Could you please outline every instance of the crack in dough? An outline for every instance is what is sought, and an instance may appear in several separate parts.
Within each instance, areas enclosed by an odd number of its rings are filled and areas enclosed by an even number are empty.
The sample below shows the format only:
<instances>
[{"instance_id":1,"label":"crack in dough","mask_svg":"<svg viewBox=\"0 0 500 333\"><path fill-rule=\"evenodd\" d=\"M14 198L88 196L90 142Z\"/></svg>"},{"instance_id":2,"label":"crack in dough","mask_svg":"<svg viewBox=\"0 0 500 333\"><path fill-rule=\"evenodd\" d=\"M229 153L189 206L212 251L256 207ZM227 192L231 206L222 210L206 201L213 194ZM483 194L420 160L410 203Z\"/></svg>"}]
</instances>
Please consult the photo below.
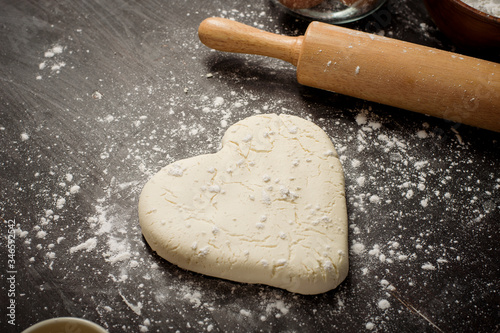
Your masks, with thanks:
<instances>
[{"instance_id":1,"label":"crack in dough","mask_svg":"<svg viewBox=\"0 0 500 333\"><path fill-rule=\"evenodd\" d=\"M250 117L230 126L223 138L221 150L214 154L196 156L168 165L150 179L142 191L139 203L139 219L144 237L154 251L167 260L183 268L208 275L240 282L264 284L303 294L319 294L335 288L346 278L348 270L347 213L346 209L343 171L338 156L330 139L323 130L311 122L294 116L269 114Z\"/></svg>"}]
</instances>

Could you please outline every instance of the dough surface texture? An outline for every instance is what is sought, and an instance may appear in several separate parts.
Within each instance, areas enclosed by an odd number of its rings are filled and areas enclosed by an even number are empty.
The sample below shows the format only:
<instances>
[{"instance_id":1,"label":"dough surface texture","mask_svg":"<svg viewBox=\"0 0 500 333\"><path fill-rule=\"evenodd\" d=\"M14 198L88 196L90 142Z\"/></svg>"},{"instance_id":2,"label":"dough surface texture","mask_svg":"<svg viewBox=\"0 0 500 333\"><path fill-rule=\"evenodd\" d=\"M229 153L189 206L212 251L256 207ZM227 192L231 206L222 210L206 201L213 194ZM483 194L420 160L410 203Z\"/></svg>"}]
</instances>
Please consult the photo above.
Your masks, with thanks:
<instances>
[{"instance_id":1,"label":"dough surface texture","mask_svg":"<svg viewBox=\"0 0 500 333\"><path fill-rule=\"evenodd\" d=\"M222 140L222 148L217 153L197 156L175 162L163 168L146 183L139 200L139 219L143 235L151 248L168 261L182 268L207 275L240 282L265 284L302 294L319 294L335 288L346 278L348 267L347 217L343 170L332 142L324 131L311 122L298 117L286 115L265 114L249 117L229 127Z\"/></svg>"}]
</instances>

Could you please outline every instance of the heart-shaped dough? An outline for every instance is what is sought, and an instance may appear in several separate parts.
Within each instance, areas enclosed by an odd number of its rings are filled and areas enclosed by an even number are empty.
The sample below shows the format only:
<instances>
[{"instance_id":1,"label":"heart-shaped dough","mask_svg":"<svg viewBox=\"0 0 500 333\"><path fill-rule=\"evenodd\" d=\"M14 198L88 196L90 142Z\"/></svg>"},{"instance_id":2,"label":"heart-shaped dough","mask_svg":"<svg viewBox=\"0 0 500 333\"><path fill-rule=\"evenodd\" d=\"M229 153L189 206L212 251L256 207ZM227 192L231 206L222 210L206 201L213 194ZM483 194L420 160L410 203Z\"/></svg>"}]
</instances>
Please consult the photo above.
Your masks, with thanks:
<instances>
[{"instance_id":1,"label":"heart-shaped dough","mask_svg":"<svg viewBox=\"0 0 500 333\"><path fill-rule=\"evenodd\" d=\"M151 178L142 191L139 203L139 217L143 235L153 250L168 261L185 269L212 276L240 282L264 284L303 294L318 294L335 288L346 276L348 271L347 220L343 171L334 146L324 131L311 122L294 116L269 114L250 117L231 126L223 137L221 150L214 154L197 156L168 165Z\"/></svg>"}]
</instances>

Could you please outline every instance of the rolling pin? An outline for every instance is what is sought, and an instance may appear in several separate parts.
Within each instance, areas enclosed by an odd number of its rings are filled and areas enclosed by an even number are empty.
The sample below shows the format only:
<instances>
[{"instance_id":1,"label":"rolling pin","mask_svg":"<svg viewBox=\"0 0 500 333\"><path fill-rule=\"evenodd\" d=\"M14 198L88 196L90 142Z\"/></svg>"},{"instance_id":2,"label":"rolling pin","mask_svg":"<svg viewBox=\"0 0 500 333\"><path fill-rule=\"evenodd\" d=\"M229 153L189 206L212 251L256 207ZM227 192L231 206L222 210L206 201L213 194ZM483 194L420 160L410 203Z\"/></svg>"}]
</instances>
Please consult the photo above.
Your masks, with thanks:
<instances>
[{"instance_id":1,"label":"rolling pin","mask_svg":"<svg viewBox=\"0 0 500 333\"><path fill-rule=\"evenodd\" d=\"M293 37L279 35L263 31L231 20L220 18L207 18L200 24L198 32L201 42L211 48L221 51L262 55L281 59L290 63L297 67L297 79L300 84L351 96L461 123L493 131L500 132L500 64L385 37L318 22L311 22L303 36Z\"/></svg>"}]
</instances>

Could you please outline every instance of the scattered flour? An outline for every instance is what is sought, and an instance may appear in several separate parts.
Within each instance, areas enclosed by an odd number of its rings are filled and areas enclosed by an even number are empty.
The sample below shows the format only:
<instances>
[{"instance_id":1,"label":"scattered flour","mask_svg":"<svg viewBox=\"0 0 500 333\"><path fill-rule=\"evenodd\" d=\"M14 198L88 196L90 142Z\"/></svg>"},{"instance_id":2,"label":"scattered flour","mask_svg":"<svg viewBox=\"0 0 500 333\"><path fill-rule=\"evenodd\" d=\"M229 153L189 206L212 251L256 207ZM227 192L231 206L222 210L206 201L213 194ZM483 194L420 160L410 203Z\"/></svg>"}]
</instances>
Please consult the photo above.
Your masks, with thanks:
<instances>
[{"instance_id":1,"label":"scattered flour","mask_svg":"<svg viewBox=\"0 0 500 333\"><path fill-rule=\"evenodd\" d=\"M58 209L62 209L66 203L66 199L63 197L59 198L58 198L56 202L56 208Z\"/></svg>"},{"instance_id":2,"label":"scattered flour","mask_svg":"<svg viewBox=\"0 0 500 333\"><path fill-rule=\"evenodd\" d=\"M436 270L436 267L430 263L425 263L427 264L422 265L422 269L425 270Z\"/></svg>"},{"instance_id":3,"label":"scattered flour","mask_svg":"<svg viewBox=\"0 0 500 333\"><path fill-rule=\"evenodd\" d=\"M360 113L356 116L355 120L358 125L362 125L367 123L367 117L365 113Z\"/></svg>"},{"instance_id":4,"label":"scattered flour","mask_svg":"<svg viewBox=\"0 0 500 333\"><path fill-rule=\"evenodd\" d=\"M273 314L274 310L278 310L279 312L274 315L278 318L284 315L288 314L290 307L289 305L285 304L285 302L281 300L277 300L273 302L269 302L266 306L266 314L268 315Z\"/></svg>"},{"instance_id":5,"label":"scattered flour","mask_svg":"<svg viewBox=\"0 0 500 333\"><path fill-rule=\"evenodd\" d=\"M378 301L377 305L379 309L384 310L389 309L391 305L390 304L386 299L382 299Z\"/></svg>"},{"instance_id":6,"label":"scattered flour","mask_svg":"<svg viewBox=\"0 0 500 333\"><path fill-rule=\"evenodd\" d=\"M186 292L184 295L184 299L188 300L192 305L193 303L193 307L197 308L201 306L202 305L201 296L202 296L200 291L194 291L190 292Z\"/></svg>"},{"instance_id":7,"label":"scattered flour","mask_svg":"<svg viewBox=\"0 0 500 333\"><path fill-rule=\"evenodd\" d=\"M240 312L240 314L244 316L249 317L251 316L251 312L249 310L241 309Z\"/></svg>"},{"instance_id":8,"label":"scattered flour","mask_svg":"<svg viewBox=\"0 0 500 333\"><path fill-rule=\"evenodd\" d=\"M351 250L354 254L358 255L363 253L365 249L365 246L363 244L359 243L355 243L351 246Z\"/></svg>"},{"instance_id":9,"label":"scattered flour","mask_svg":"<svg viewBox=\"0 0 500 333\"><path fill-rule=\"evenodd\" d=\"M219 96L215 98L213 103L214 107L219 107L223 105L224 103L224 98Z\"/></svg>"},{"instance_id":10,"label":"scattered flour","mask_svg":"<svg viewBox=\"0 0 500 333\"><path fill-rule=\"evenodd\" d=\"M80 186L76 185L73 185L70 189L70 193L73 194L75 194L79 192L80 190Z\"/></svg>"},{"instance_id":11,"label":"scattered flour","mask_svg":"<svg viewBox=\"0 0 500 333\"><path fill-rule=\"evenodd\" d=\"M61 69L67 65L65 61L58 60L66 49L66 47L59 45L55 45L44 52L44 60L38 64L38 69L45 72L49 78L55 74L59 74ZM38 74L36 77L37 80L42 80L43 76ZM47 71L48 68L51 71Z\"/></svg>"},{"instance_id":12,"label":"scattered flour","mask_svg":"<svg viewBox=\"0 0 500 333\"><path fill-rule=\"evenodd\" d=\"M137 302L137 305L135 305L127 300L125 296L120 292L119 293L119 294L125 303L136 315L140 316L142 311L143 306L142 302Z\"/></svg>"},{"instance_id":13,"label":"scattered flour","mask_svg":"<svg viewBox=\"0 0 500 333\"><path fill-rule=\"evenodd\" d=\"M429 137L428 133L424 130L421 130L417 132L417 137L421 139L425 139Z\"/></svg>"},{"instance_id":14,"label":"scattered flour","mask_svg":"<svg viewBox=\"0 0 500 333\"><path fill-rule=\"evenodd\" d=\"M119 240L111 236L108 239L108 251L102 254L108 263L115 264L123 261L127 261L133 257L129 249L130 248L130 244L127 239Z\"/></svg>"},{"instance_id":15,"label":"scattered flour","mask_svg":"<svg viewBox=\"0 0 500 333\"><path fill-rule=\"evenodd\" d=\"M84 250L87 252L93 251L96 248L97 244L97 238L95 237L91 237L93 238L90 238L86 241L85 242L78 245L70 248L68 252L73 253Z\"/></svg>"},{"instance_id":16,"label":"scattered flour","mask_svg":"<svg viewBox=\"0 0 500 333\"><path fill-rule=\"evenodd\" d=\"M44 56L48 58L52 58L53 57L57 54L61 54L63 51L64 49L65 48L59 45L55 45L50 49L45 52Z\"/></svg>"},{"instance_id":17,"label":"scattered flour","mask_svg":"<svg viewBox=\"0 0 500 333\"><path fill-rule=\"evenodd\" d=\"M379 196L377 195L371 195L369 199L370 202L376 204L380 203L381 200Z\"/></svg>"},{"instance_id":18,"label":"scattered flour","mask_svg":"<svg viewBox=\"0 0 500 333\"><path fill-rule=\"evenodd\" d=\"M420 201L420 205L425 208L428 206L429 199L427 198L425 198Z\"/></svg>"}]
</instances>

